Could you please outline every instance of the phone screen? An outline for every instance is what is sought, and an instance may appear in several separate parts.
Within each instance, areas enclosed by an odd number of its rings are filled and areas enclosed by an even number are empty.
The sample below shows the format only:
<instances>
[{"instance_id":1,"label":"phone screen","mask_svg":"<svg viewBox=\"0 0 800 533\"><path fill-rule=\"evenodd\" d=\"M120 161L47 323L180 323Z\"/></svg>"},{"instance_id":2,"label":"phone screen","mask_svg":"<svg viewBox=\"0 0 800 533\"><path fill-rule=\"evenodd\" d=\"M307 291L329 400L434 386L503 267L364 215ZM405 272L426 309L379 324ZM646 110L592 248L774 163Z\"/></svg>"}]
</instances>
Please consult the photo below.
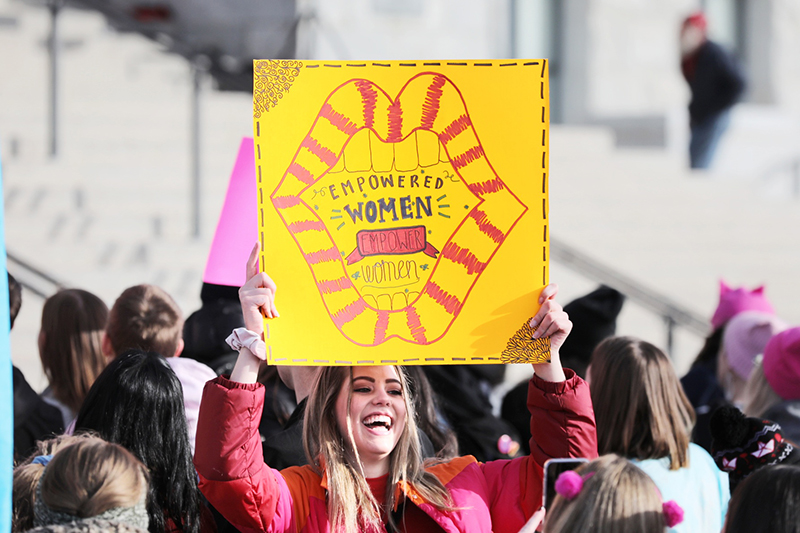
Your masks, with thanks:
<instances>
[{"instance_id":1,"label":"phone screen","mask_svg":"<svg viewBox=\"0 0 800 533\"><path fill-rule=\"evenodd\" d=\"M555 483L561 473L575 469L587 462L587 459L581 458L571 458L569 459L551 459L546 462L544 468L544 492L543 496L545 508L549 508L556 496Z\"/></svg>"}]
</instances>

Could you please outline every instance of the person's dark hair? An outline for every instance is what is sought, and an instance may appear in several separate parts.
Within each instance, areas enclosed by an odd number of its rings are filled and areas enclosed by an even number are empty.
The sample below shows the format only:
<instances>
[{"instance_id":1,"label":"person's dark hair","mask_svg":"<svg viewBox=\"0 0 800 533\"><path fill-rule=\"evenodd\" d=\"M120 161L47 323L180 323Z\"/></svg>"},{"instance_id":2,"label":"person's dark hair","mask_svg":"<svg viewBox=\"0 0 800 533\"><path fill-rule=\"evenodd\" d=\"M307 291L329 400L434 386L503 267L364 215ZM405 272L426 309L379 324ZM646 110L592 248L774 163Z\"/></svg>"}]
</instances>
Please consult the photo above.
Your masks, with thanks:
<instances>
[{"instance_id":1,"label":"person's dark hair","mask_svg":"<svg viewBox=\"0 0 800 533\"><path fill-rule=\"evenodd\" d=\"M122 445L143 462L149 471L151 480L147 503L150 533L164 533L167 518L184 531L194 533L200 531L200 508L201 502L192 456L185 417L182 388L179 380L164 358L157 353L128 350L112 361L100 375L90 390L76 420L75 432L91 430L104 439Z\"/></svg>"},{"instance_id":2,"label":"person's dark hair","mask_svg":"<svg viewBox=\"0 0 800 533\"><path fill-rule=\"evenodd\" d=\"M20 310L22 302L22 288L18 281L8 272L9 311L10 325L10 329L13 328L15 320Z\"/></svg>"},{"instance_id":3,"label":"person's dark hair","mask_svg":"<svg viewBox=\"0 0 800 533\"><path fill-rule=\"evenodd\" d=\"M692 368L704 364L712 364L716 369L716 362L722 343L725 327L724 325L715 329L707 336L701 349L692 364Z\"/></svg>"},{"instance_id":4,"label":"person's dark hair","mask_svg":"<svg viewBox=\"0 0 800 533\"><path fill-rule=\"evenodd\" d=\"M428 437L433 445L436 457L442 459L450 459L458 455L458 441L454 432L441 424L437 410L436 396L426 375L421 367L417 366L404 367L409 384L409 388L416 408L418 426Z\"/></svg>"},{"instance_id":5,"label":"person's dark hair","mask_svg":"<svg viewBox=\"0 0 800 533\"><path fill-rule=\"evenodd\" d=\"M797 466L777 465L762 468L749 476L738 486L729 503L725 527L723 531L727 533L749 533L755 531L768 531L772 533L797 533L800 529L800 470Z\"/></svg>"},{"instance_id":6,"label":"person's dark hair","mask_svg":"<svg viewBox=\"0 0 800 533\"><path fill-rule=\"evenodd\" d=\"M633 337L612 337L601 342L593 353L589 372L591 393L597 425L598 450L600 454L614 453L630 459L645 459L669 457L671 470L689 466L689 446L691 431L695 421L694 411L684 392L667 355L654 345Z\"/></svg>"}]
</instances>

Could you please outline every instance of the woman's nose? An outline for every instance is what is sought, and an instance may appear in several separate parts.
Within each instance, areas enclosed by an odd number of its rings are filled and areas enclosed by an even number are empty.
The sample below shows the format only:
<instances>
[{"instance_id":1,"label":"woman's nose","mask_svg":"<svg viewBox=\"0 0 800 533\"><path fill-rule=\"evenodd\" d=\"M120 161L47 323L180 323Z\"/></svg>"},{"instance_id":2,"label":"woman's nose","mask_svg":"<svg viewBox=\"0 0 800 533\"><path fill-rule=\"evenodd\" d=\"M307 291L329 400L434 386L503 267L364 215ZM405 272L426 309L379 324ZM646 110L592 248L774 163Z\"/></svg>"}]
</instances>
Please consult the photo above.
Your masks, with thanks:
<instances>
[{"instance_id":1,"label":"woman's nose","mask_svg":"<svg viewBox=\"0 0 800 533\"><path fill-rule=\"evenodd\" d=\"M389 405L391 399L388 393L382 389L378 389L373 399L373 403L384 405Z\"/></svg>"}]
</instances>

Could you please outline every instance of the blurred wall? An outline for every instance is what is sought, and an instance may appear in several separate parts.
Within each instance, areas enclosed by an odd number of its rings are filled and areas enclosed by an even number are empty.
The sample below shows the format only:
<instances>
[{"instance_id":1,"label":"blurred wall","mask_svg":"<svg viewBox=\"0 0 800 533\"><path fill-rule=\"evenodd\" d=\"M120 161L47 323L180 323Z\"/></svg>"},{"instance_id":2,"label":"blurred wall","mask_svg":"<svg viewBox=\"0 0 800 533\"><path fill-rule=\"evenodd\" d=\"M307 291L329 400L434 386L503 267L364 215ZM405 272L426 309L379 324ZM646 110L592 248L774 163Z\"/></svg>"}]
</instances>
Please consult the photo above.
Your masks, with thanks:
<instances>
[{"instance_id":1,"label":"blurred wall","mask_svg":"<svg viewBox=\"0 0 800 533\"><path fill-rule=\"evenodd\" d=\"M298 2L302 17L297 56L318 59L385 59L549 57L553 122L602 124L613 128L618 145L637 145L684 149L689 92L681 75L678 35L684 17L701 8L708 14L711 36L738 55L750 80L747 102L776 105L797 111L800 105L800 0L404 0L307 0Z\"/></svg>"}]
</instances>

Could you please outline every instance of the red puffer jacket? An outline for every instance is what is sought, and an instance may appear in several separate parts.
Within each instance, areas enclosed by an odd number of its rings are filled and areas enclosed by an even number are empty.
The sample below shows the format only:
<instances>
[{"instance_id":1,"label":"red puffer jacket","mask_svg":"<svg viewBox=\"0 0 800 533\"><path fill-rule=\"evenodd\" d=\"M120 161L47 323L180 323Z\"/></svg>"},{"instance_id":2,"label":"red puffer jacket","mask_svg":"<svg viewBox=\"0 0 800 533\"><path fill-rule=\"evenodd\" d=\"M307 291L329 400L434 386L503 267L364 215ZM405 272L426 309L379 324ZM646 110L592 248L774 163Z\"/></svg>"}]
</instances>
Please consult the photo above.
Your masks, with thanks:
<instances>
[{"instance_id":1,"label":"red puffer jacket","mask_svg":"<svg viewBox=\"0 0 800 533\"><path fill-rule=\"evenodd\" d=\"M209 501L233 524L245 531L310 533L330 531L325 498L326 479L317 474L310 466L292 467L279 472L264 464L258 427L263 406L264 395L261 384L240 384L221 377L206 384L201 405L197 432L195 462L200 478L200 488ZM567 381L559 383L546 382L535 376L530 380L527 404L531 413L531 456L482 464L470 456L458 458L430 469L449 490L457 512L441 512L424 500L410 484L402 487L407 497L432 518L448 533L517 532L542 502L542 466L547 459L555 457L597 457L595 421L587 384L570 370L566 370Z\"/></svg>"}]
</instances>

